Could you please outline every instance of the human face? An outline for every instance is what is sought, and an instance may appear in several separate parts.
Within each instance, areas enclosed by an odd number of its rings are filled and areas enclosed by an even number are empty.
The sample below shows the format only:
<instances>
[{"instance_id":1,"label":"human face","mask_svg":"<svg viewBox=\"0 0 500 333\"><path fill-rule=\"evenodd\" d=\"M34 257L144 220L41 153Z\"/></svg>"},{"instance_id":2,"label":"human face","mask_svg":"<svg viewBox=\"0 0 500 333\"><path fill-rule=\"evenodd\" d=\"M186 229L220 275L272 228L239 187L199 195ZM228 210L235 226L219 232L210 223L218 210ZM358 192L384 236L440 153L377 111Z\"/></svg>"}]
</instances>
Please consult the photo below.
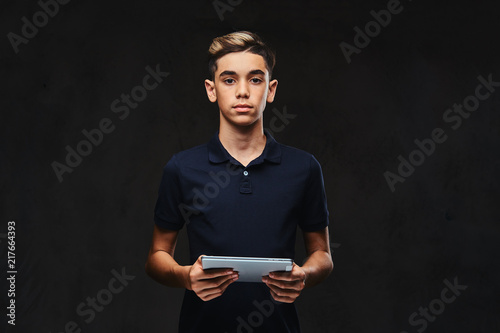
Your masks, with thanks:
<instances>
[{"instance_id":1,"label":"human face","mask_svg":"<svg viewBox=\"0 0 500 333\"><path fill-rule=\"evenodd\" d=\"M234 52L221 57L217 62L217 69L214 76L214 81L206 80L205 85L208 97L211 102L218 102L221 119L221 124L224 122L236 126L248 126L262 123L262 116L267 102L271 103L274 99L277 85L277 79L270 82L269 74L263 57L249 52Z\"/></svg>"}]
</instances>

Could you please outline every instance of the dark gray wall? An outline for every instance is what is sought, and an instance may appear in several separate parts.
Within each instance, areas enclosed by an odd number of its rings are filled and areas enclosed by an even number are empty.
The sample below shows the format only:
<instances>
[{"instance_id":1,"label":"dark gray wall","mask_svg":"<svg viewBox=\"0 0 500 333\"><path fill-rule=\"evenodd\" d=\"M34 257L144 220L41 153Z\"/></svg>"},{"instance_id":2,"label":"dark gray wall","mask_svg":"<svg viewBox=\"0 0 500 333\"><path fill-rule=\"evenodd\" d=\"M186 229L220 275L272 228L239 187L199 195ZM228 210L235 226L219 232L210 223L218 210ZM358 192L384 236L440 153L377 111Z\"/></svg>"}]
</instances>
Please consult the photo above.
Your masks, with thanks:
<instances>
[{"instance_id":1,"label":"dark gray wall","mask_svg":"<svg viewBox=\"0 0 500 333\"><path fill-rule=\"evenodd\" d=\"M235 30L246 29L257 32L277 50L278 61L274 76L280 81L276 101L266 109L266 125L274 115L273 108L296 115L275 136L280 142L312 152L322 165L331 215L330 231L336 270L322 285L303 292L297 303L304 332L500 332L499 207L500 87L496 87L458 127L455 119L446 121L443 116L456 103L473 102L479 76L500 82L498 35L498 1L447 3L403 0L389 22L347 61L339 45L342 41L354 45L355 29L374 19L370 12L383 10L394 1L232 1L231 9L219 17L211 1L70 1L44 22L36 1L8 1L0 3L1 59L1 183L0 242L3 268L7 260L7 221L16 221L16 326L7 325L5 315L1 324L9 332L63 332L74 323L84 332L175 332L183 291L162 287L144 274L144 267L153 226L152 215L162 168L173 153L207 141L218 127L217 109L207 101L203 86L206 70L206 51L213 37ZM107 117L115 127L71 173L64 173L60 182L51 165L54 161L65 163L67 145L74 148L85 138L81 131L95 129ZM142 83L147 66L171 73L126 117L110 108L113 101ZM392 190L383 175L387 171L398 174L399 158L419 158L415 140L429 139L434 128L441 128L448 139L435 145L434 151ZM76 313L79 304L98 294L105 299L115 271L134 277L92 318L84 304L85 316ZM15 49L9 39L9 32L22 36L23 16L32 23L34 13L41 27ZM182 232L176 258L187 265L187 238ZM2 278L2 309L8 305L6 278ZM453 295L448 284L467 285Z\"/></svg>"}]
</instances>

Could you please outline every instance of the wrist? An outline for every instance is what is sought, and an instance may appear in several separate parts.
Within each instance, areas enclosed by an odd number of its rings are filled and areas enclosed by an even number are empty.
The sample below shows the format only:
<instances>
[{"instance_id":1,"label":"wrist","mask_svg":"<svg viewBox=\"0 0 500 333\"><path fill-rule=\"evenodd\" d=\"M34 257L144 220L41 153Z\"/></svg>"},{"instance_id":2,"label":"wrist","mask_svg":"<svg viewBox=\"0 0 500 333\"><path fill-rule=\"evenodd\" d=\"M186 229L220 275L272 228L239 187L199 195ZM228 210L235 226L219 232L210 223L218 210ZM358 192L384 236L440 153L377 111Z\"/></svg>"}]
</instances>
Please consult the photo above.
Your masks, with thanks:
<instances>
[{"instance_id":1,"label":"wrist","mask_svg":"<svg viewBox=\"0 0 500 333\"><path fill-rule=\"evenodd\" d=\"M190 266L181 266L179 267L182 284L183 287L188 290L192 290L191 282L190 277L190 271L192 267L192 265L188 265Z\"/></svg>"},{"instance_id":2,"label":"wrist","mask_svg":"<svg viewBox=\"0 0 500 333\"><path fill-rule=\"evenodd\" d=\"M307 287L308 285L309 279L311 272L309 268L304 266L301 267L301 268L304 273L304 280L303 278L304 287Z\"/></svg>"}]
</instances>

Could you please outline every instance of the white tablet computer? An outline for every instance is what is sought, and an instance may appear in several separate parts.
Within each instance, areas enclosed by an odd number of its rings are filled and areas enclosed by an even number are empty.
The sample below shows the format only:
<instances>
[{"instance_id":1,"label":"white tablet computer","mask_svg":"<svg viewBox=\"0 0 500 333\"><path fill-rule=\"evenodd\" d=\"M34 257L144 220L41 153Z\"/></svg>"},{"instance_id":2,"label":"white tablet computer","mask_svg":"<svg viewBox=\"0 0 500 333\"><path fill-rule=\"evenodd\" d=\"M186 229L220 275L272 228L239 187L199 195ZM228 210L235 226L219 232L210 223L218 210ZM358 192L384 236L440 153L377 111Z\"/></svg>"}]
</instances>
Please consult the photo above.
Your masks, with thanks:
<instances>
[{"instance_id":1,"label":"white tablet computer","mask_svg":"<svg viewBox=\"0 0 500 333\"><path fill-rule=\"evenodd\" d=\"M267 275L271 272L276 271L292 271L293 260L286 258L268 258L246 257L236 257L214 256L204 256L201 258L203 269L222 268L231 268L239 273L239 279L235 282L262 282L262 277Z\"/></svg>"}]
</instances>

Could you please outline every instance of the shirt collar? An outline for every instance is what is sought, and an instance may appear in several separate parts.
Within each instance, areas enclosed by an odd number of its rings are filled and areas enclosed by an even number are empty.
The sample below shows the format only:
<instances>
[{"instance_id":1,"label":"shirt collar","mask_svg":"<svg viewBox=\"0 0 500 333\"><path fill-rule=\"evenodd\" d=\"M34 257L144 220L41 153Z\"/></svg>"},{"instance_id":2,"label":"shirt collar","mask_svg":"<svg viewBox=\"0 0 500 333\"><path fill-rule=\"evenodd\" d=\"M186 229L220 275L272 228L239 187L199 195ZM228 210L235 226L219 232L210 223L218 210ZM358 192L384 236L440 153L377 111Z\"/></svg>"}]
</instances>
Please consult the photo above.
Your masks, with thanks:
<instances>
[{"instance_id":1,"label":"shirt collar","mask_svg":"<svg viewBox=\"0 0 500 333\"><path fill-rule=\"evenodd\" d=\"M232 163L236 164L236 162L232 156L228 153L221 143L218 135L220 131L217 131L208 144L208 153L209 161L213 163L220 163L225 162L231 160ZM281 150L280 146L267 130L264 130L264 134L266 135L266 144L264 150L261 155L257 158L253 164L261 163L265 160L275 163L279 164L281 161Z\"/></svg>"}]
</instances>

